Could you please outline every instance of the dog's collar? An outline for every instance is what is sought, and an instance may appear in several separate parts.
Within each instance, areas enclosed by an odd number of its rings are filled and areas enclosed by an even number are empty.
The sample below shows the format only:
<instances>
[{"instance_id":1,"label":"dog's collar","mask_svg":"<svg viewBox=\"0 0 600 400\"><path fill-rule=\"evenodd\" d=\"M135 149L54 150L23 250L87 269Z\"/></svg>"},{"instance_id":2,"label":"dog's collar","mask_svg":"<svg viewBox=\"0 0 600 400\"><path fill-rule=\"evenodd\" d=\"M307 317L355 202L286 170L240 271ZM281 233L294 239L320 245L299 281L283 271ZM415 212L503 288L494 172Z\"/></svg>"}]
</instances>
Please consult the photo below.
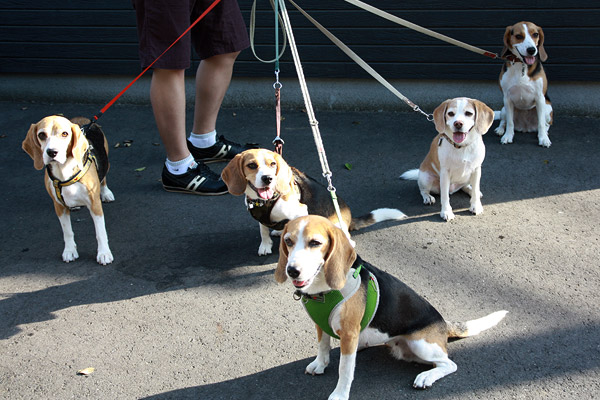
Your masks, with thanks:
<instances>
[{"instance_id":1,"label":"dog's collar","mask_svg":"<svg viewBox=\"0 0 600 400\"><path fill-rule=\"evenodd\" d=\"M275 230L282 230L285 226L285 224L290 220L286 219L275 222L271 222L271 213L277 201L281 198L281 193L275 192L273 197L267 200L261 199L251 199L246 196L245 201L248 210L254 219L258 220L262 225Z\"/></svg>"},{"instance_id":2,"label":"dog's collar","mask_svg":"<svg viewBox=\"0 0 600 400\"><path fill-rule=\"evenodd\" d=\"M68 207L66 204L62 195L62 187L71 185L80 181L89 169L93 161L95 161L95 157L88 148L84 156L84 161L83 168L81 169L68 179L64 181L61 181L53 176L50 165L46 165L46 169L49 177L55 190L56 196L59 202L66 207Z\"/></svg>"},{"instance_id":3,"label":"dog's collar","mask_svg":"<svg viewBox=\"0 0 600 400\"><path fill-rule=\"evenodd\" d=\"M448 137L445 133L441 133L441 136L438 143L438 146L441 146L443 139L445 139L456 148L459 149L461 149L469 145L462 146L456 143Z\"/></svg>"},{"instance_id":4,"label":"dog's collar","mask_svg":"<svg viewBox=\"0 0 600 400\"><path fill-rule=\"evenodd\" d=\"M256 199L251 199L246 196L246 205L248 209L248 210L252 209L256 207L262 207L269 206L278 201L281 196L282 195L278 192L274 192L273 197L270 199L262 199L258 198Z\"/></svg>"},{"instance_id":5,"label":"dog's collar","mask_svg":"<svg viewBox=\"0 0 600 400\"><path fill-rule=\"evenodd\" d=\"M364 274L368 273L367 292L367 296L364 315L361 321L361 331L365 329L372 321L378 308L380 292L378 283L376 277L361 264L355 268L351 268L348 273L345 286L340 290L333 290L326 292L311 295L298 292L294 293L301 301L305 309L313 321L326 333L330 336L339 339L331 327L331 320L337 309L357 292L362 283L361 272Z\"/></svg>"}]
</instances>

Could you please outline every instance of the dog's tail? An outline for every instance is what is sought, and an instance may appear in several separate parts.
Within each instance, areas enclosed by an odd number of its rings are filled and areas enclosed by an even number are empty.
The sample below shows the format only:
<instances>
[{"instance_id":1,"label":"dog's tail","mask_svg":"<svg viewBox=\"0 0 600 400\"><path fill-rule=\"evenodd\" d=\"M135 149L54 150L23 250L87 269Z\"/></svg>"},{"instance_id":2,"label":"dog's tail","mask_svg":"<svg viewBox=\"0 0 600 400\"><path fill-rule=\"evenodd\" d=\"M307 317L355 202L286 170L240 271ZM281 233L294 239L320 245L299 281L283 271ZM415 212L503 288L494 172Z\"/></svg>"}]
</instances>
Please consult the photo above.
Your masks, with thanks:
<instances>
[{"instance_id":1,"label":"dog's tail","mask_svg":"<svg viewBox=\"0 0 600 400\"><path fill-rule=\"evenodd\" d=\"M376 223L388 220L401 220L407 217L403 212L397 209L387 208L380 208L372 211L368 214L358 217L352 219L349 228L350 231L357 230L370 226Z\"/></svg>"},{"instance_id":2,"label":"dog's tail","mask_svg":"<svg viewBox=\"0 0 600 400\"><path fill-rule=\"evenodd\" d=\"M504 115L504 109L503 109L499 111L494 111L494 120L499 120L503 119Z\"/></svg>"},{"instance_id":3,"label":"dog's tail","mask_svg":"<svg viewBox=\"0 0 600 400\"><path fill-rule=\"evenodd\" d=\"M452 322L446 321L448 330L448 338L464 338L475 335L496 325L505 317L508 312L509 311L504 310L498 311L481 318L464 322Z\"/></svg>"},{"instance_id":4,"label":"dog's tail","mask_svg":"<svg viewBox=\"0 0 600 400\"><path fill-rule=\"evenodd\" d=\"M413 169L405 172L400 176L400 179L411 180L418 180L419 173L419 169Z\"/></svg>"}]
</instances>

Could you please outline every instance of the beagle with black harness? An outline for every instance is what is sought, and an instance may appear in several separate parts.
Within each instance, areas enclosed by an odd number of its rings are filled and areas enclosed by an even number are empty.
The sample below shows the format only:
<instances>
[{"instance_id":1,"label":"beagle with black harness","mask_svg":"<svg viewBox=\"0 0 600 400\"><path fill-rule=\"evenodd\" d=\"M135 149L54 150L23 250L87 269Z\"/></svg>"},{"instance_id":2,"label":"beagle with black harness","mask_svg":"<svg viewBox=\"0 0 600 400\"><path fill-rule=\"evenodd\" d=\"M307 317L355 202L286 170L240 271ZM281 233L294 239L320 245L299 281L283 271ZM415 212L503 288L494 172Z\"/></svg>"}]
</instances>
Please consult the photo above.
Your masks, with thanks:
<instances>
[{"instance_id":1,"label":"beagle with black harness","mask_svg":"<svg viewBox=\"0 0 600 400\"><path fill-rule=\"evenodd\" d=\"M553 109L547 93L548 81L542 64L548 57L544 47L544 33L542 28L530 22L522 21L506 28L504 36L504 48L501 56L512 55L511 59L505 62L501 71L499 81L503 96L504 106L501 111L496 111L496 119L500 119L500 123L495 131L501 138L501 144L512 143L515 131L528 132L538 132L538 144L543 147L550 147L551 142L548 136L548 130L553 121Z\"/></svg>"},{"instance_id":2,"label":"beagle with black harness","mask_svg":"<svg viewBox=\"0 0 600 400\"><path fill-rule=\"evenodd\" d=\"M79 257L71 224L70 213L71 208L86 206L89 210L94 223L98 246L96 259L99 264L106 265L113 261L113 256L109 247L101 201L108 202L114 201L114 196L106 184L106 175L109 169L108 156L108 143L99 125L91 124L84 135L80 127L91 122L87 119L78 117L70 121L62 116L47 116L37 123L31 125L22 146L26 153L33 159L35 168L39 170L46 167L44 180L46 188L54 203L54 207L62 228L65 246L62 255L63 262L73 261Z\"/></svg>"},{"instance_id":3,"label":"beagle with black harness","mask_svg":"<svg viewBox=\"0 0 600 400\"><path fill-rule=\"evenodd\" d=\"M337 216L330 193L325 186L293 167L290 167L280 155L272 151L264 149L249 149L235 156L224 169L221 175L230 193L237 196L245 194L245 204L251 214L260 224L261 243L257 255L267 255L272 253L272 240L269 234L269 229L273 229L275 234L282 230L288 221L298 217L313 214L324 216L337 223ZM352 218L350 209L344 201L337 197L343 221L349 231L357 230L385 220L400 220L407 216L399 210L387 208L377 209L366 215L356 218Z\"/></svg>"},{"instance_id":4,"label":"beagle with black harness","mask_svg":"<svg viewBox=\"0 0 600 400\"><path fill-rule=\"evenodd\" d=\"M357 351L371 346L384 345L389 347L393 356L399 359L434 365L432 369L422 372L416 378L412 386L421 389L429 388L436 380L456 371L457 365L447 357L447 338L462 338L475 335L498 324L506 315L508 311L498 311L478 319L460 323L446 321L433 306L400 280L366 262L359 257L343 232L327 219L319 216L310 215L290 221L283 230L278 262L275 272L276 282L283 283L289 276L296 291L296 295L316 324L318 343L317 358L306 367L305 374L323 374L330 361L330 340L332 336L340 339L341 353L337 386L328 399L348 399L354 374Z\"/></svg>"}]
</instances>

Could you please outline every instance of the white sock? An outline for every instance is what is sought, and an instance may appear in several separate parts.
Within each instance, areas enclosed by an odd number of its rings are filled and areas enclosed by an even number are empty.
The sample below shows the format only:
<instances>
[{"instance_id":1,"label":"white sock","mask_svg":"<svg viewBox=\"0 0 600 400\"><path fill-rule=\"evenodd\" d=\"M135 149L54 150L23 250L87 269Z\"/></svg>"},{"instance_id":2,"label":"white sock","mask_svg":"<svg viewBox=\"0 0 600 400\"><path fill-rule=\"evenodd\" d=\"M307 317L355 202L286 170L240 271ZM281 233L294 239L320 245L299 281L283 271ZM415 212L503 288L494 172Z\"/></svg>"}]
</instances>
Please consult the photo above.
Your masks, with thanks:
<instances>
[{"instance_id":1,"label":"white sock","mask_svg":"<svg viewBox=\"0 0 600 400\"><path fill-rule=\"evenodd\" d=\"M216 142L216 130L207 133L201 134L190 133L189 140L194 147L201 148L207 148L213 146Z\"/></svg>"},{"instance_id":2,"label":"white sock","mask_svg":"<svg viewBox=\"0 0 600 400\"><path fill-rule=\"evenodd\" d=\"M187 172L188 168L192 167L196 164L192 155L191 154L183 160L177 161L172 161L167 158L165 164L167 169L170 173L175 175L179 175L183 174Z\"/></svg>"}]
</instances>

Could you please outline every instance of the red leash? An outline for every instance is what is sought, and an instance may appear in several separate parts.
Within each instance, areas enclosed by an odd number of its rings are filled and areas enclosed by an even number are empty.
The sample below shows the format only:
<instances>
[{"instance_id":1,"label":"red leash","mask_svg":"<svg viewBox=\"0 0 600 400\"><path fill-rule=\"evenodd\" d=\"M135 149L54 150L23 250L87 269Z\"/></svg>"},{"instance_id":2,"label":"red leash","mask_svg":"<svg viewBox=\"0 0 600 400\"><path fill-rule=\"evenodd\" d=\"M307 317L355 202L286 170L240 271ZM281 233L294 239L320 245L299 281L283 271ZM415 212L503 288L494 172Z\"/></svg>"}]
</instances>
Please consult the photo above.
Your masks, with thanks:
<instances>
[{"instance_id":1,"label":"red leash","mask_svg":"<svg viewBox=\"0 0 600 400\"><path fill-rule=\"evenodd\" d=\"M118 94L109 102L102 108L98 114L93 116L89 125L96 122L103 114L106 111L145 73L168 51L184 36L202 19L222 0L216 0L183 32L183 33L161 54L133 80Z\"/></svg>"}]
</instances>

